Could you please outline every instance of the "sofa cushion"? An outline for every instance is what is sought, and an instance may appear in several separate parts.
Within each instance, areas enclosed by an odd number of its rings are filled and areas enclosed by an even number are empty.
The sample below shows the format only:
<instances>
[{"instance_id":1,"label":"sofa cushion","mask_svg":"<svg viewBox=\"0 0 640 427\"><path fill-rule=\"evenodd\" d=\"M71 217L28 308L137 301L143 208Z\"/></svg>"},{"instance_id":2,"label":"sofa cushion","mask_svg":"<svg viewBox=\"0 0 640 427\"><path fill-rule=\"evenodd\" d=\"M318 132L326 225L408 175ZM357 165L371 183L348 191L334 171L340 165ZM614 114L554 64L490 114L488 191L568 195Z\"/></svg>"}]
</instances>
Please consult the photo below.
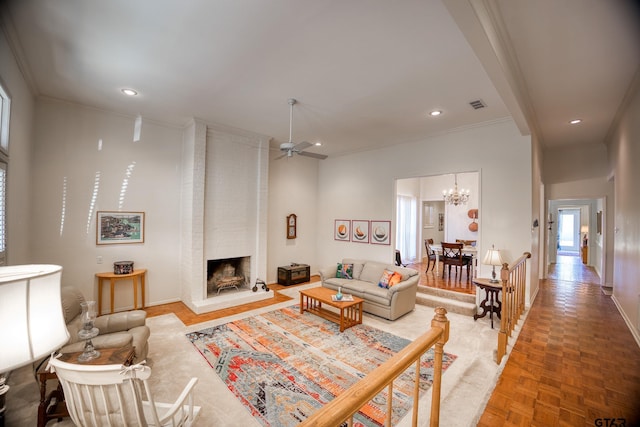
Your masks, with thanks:
<instances>
[{"instance_id":1,"label":"sofa cushion","mask_svg":"<svg viewBox=\"0 0 640 427\"><path fill-rule=\"evenodd\" d=\"M389 289L382 288L377 286L372 286L369 284L364 290L364 294L363 298L368 301L377 303L378 304L386 306L389 306L391 302L391 298L393 294Z\"/></svg>"},{"instance_id":2,"label":"sofa cushion","mask_svg":"<svg viewBox=\"0 0 640 427\"><path fill-rule=\"evenodd\" d=\"M353 279L353 264L351 263L338 263L337 266L336 274L336 278Z\"/></svg>"},{"instance_id":3,"label":"sofa cushion","mask_svg":"<svg viewBox=\"0 0 640 427\"><path fill-rule=\"evenodd\" d=\"M402 280L402 276L401 274L397 272L393 272L393 273L390 279L389 280L389 287L393 287L393 286L398 284Z\"/></svg>"},{"instance_id":4,"label":"sofa cushion","mask_svg":"<svg viewBox=\"0 0 640 427\"><path fill-rule=\"evenodd\" d=\"M360 276L362 272L364 265L367 261L363 260L347 258L346 258L341 261L345 263L353 264L353 276L351 276L355 279L360 279Z\"/></svg>"},{"instance_id":5,"label":"sofa cushion","mask_svg":"<svg viewBox=\"0 0 640 427\"><path fill-rule=\"evenodd\" d=\"M387 289L390 287L390 283L389 285L390 280L394 274L395 272L385 269L382 274L379 280L378 285L379 287Z\"/></svg>"},{"instance_id":6,"label":"sofa cushion","mask_svg":"<svg viewBox=\"0 0 640 427\"><path fill-rule=\"evenodd\" d=\"M69 286L62 286L61 289L61 301L65 323L67 324L82 312L81 303L85 301L85 299L83 295L77 288Z\"/></svg>"},{"instance_id":7,"label":"sofa cushion","mask_svg":"<svg viewBox=\"0 0 640 427\"><path fill-rule=\"evenodd\" d=\"M390 265L377 262L368 261L364 266L359 278L360 279L377 285L384 271Z\"/></svg>"},{"instance_id":8,"label":"sofa cushion","mask_svg":"<svg viewBox=\"0 0 640 427\"><path fill-rule=\"evenodd\" d=\"M402 281L406 280L414 276L419 274L419 272L413 269L396 266L392 266L386 267L401 274L402 276Z\"/></svg>"}]
</instances>

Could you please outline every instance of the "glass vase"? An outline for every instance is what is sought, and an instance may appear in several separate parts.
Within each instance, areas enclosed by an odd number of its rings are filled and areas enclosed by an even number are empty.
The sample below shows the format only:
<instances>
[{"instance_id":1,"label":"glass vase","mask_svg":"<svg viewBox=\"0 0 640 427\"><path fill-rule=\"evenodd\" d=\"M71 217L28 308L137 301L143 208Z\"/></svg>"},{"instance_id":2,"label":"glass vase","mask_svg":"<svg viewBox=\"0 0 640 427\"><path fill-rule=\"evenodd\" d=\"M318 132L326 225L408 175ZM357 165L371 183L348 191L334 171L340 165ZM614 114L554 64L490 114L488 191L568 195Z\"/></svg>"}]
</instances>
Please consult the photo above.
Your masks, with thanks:
<instances>
[{"instance_id":1,"label":"glass vase","mask_svg":"<svg viewBox=\"0 0 640 427\"><path fill-rule=\"evenodd\" d=\"M97 316L96 305L96 301L87 301L81 303L82 312L81 315L81 323L82 327L78 333L78 337L85 340L85 346L82 354L78 356L78 362L86 362L97 358L100 356L100 352L95 349L92 342L92 338L96 337L100 330L93 325Z\"/></svg>"}]
</instances>

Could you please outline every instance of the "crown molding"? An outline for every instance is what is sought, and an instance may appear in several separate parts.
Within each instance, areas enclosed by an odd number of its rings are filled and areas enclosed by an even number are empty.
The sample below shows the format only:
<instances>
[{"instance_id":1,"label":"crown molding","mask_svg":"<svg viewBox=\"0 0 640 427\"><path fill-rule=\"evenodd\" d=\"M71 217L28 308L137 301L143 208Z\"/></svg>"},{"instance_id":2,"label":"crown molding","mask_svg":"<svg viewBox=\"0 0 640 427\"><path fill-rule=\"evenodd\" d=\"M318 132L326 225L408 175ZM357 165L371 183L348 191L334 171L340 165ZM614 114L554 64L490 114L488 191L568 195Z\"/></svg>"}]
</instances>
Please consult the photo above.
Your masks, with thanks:
<instances>
[{"instance_id":1,"label":"crown molding","mask_svg":"<svg viewBox=\"0 0 640 427\"><path fill-rule=\"evenodd\" d=\"M30 68L17 34L10 12L8 5L8 2L3 2L0 6L0 27L6 38L7 42L17 64L19 70L35 98L39 96L40 92L30 71Z\"/></svg>"}]
</instances>

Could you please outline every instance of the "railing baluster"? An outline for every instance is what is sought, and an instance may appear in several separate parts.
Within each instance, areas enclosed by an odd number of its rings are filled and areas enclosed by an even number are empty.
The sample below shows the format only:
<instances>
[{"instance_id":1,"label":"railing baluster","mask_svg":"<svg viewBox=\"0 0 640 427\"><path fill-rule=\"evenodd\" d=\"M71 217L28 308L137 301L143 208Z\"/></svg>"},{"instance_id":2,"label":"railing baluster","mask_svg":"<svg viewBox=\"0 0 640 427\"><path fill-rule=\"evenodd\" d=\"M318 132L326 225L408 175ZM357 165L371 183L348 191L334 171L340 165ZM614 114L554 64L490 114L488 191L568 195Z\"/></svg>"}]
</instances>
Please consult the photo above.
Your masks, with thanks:
<instances>
[{"instance_id":1,"label":"railing baluster","mask_svg":"<svg viewBox=\"0 0 640 427\"><path fill-rule=\"evenodd\" d=\"M524 311L524 305L526 285L526 260L531 257L531 253L525 252L511 267L506 263L504 263L501 270L502 292L502 304L500 330L498 335L497 362L499 365L506 352L508 341L508 337L511 337L519 318Z\"/></svg>"}]
</instances>

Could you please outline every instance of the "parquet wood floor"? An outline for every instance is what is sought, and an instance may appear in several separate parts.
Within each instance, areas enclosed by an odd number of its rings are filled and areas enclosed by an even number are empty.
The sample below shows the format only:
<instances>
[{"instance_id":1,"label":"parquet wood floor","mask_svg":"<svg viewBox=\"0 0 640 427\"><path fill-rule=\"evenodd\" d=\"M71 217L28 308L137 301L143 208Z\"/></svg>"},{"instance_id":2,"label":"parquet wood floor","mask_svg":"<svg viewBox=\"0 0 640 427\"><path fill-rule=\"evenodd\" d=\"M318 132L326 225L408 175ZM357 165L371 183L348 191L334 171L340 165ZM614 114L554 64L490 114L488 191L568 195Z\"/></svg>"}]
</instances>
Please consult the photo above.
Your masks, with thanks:
<instances>
[{"instance_id":1,"label":"parquet wood floor","mask_svg":"<svg viewBox=\"0 0 640 427\"><path fill-rule=\"evenodd\" d=\"M541 282L540 289L493 393L478 424L483 427L505 426L640 426L640 349L610 297L603 294L599 285L565 279L573 277L599 282L581 263L564 263L554 266L551 274L564 280L550 279ZM572 268L576 271L571 275Z\"/></svg>"}]
</instances>

